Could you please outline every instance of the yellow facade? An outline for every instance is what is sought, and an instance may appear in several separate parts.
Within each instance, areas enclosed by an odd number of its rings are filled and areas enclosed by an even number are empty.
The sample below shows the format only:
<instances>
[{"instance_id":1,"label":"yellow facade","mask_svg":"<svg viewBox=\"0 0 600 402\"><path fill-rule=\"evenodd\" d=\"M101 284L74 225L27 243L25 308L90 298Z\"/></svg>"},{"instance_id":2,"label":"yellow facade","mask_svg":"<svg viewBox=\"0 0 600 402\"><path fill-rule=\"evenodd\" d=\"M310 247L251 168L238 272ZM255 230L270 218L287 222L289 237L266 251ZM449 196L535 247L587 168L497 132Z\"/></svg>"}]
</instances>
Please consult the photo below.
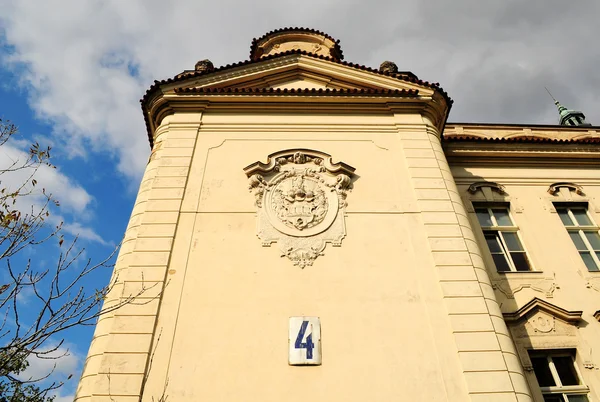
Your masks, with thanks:
<instances>
[{"instance_id":1,"label":"yellow facade","mask_svg":"<svg viewBox=\"0 0 600 402\"><path fill-rule=\"evenodd\" d=\"M491 401L543 401L533 366L549 356L553 370L572 357L580 385L543 388L565 399L570 391L594 401L600 396L599 359L593 352L600 349L600 273L587 269L559 215L587 208L589 218L600 223L600 174L597 161L599 130L593 127L507 126L445 123L452 102L439 87L387 68L378 71L343 62L339 44L323 33L307 30L275 31L253 43L251 61L215 69L208 62L152 87L142 103L153 148L114 272L117 284L106 301L106 307L141 292L135 301L99 319L77 394L77 401L214 401ZM533 270L526 272L498 272L487 239L503 229L481 228L475 210L507 210ZM294 316L317 316L321 323L322 364L317 366L288 365L288 319Z\"/></svg>"}]
</instances>

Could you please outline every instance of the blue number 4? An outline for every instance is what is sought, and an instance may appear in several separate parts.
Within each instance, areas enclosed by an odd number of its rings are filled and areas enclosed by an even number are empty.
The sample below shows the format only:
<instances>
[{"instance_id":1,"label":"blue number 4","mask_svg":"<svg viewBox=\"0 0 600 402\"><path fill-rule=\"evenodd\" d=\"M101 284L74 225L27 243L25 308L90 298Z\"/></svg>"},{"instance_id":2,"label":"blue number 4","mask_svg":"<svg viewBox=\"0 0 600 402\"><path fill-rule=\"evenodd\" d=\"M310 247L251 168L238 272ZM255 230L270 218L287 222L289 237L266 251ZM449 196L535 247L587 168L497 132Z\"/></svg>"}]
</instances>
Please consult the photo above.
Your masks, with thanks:
<instances>
[{"instance_id":1,"label":"blue number 4","mask_svg":"<svg viewBox=\"0 0 600 402\"><path fill-rule=\"evenodd\" d=\"M315 345L312 341L312 332L306 337L306 341L304 344L302 341L304 338L309 321L303 321L300 328L294 347L297 349L307 349L306 355L307 359L313 359L313 349Z\"/></svg>"}]
</instances>

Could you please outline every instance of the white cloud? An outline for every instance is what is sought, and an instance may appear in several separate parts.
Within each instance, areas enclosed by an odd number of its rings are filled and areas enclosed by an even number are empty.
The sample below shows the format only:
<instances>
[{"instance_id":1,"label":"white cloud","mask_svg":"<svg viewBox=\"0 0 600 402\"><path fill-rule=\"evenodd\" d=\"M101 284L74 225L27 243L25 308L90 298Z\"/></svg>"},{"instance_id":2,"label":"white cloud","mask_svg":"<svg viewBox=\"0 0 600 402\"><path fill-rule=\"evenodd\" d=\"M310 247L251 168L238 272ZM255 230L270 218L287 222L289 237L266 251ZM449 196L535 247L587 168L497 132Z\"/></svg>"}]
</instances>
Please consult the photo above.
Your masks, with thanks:
<instances>
[{"instance_id":1,"label":"white cloud","mask_svg":"<svg viewBox=\"0 0 600 402\"><path fill-rule=\"evenodd\" d=\"M54 402L73 402L73 401L75 397L75 394L63 395L59 393L55 396Z\"/></svg>"},{"instance_id":2,"label":"white cloud","mask_svg":"<svg viewBox=\"0 0 600 402\"><path fill-rule=\"evenodd\" d=\"M85 220L91 216L91 207L94 201L92 196L82 187L73 181L59 169L42 164L36 172L31 168L5 172L0 175L0 182L3 188L13 191L24 183L29 181L30 184L25 187L24 192L32 191L30 195L23 197L17 197L17 203L14 207L25 213L30 213L32 206L37 212L44 204L46 199L42 189L60 202L60 207L58 211L65 212L65 217L55 213L51 214L48 223L56 226L64 221L63 231L68 234L105 245L110 245L90 227L82 224L79 220ZM26 141L7 142L0 147L0 172L12 166L21 166L28 159L28 153L12 145L29 145ZM35 172L33 178L38 182L36 186L31 185L31 176Z\"/></svg>"},{"instance_id":3,"label":"white cloud","mask_svg":"<svg viewBox=\"0 0 600 402\"><path fill-rule=\"evenodd\" d=\"M32 355L28 359L29 367L18 376L22 379L35 380L43 378L52 373L50 380L63 381L70 376L77 376L82 358L82 357L70 350L64 346L62 346L57 349L46 354L41 358Z\"/></svg>"},{"instance_id":4,"label":"white cloud","mask_svg":"<svg viewBox=\"0 0 600 402\"><path fill-rule=\"evenodd\" d=\"M113 242L107 242L91 228L87 226L83 226L80 222L74 222L72 223L66 223L62 225L63 231L73 236L77 236L81 239L96 242L105 246L114 246Z\"/></svg>"},{"instance_id":5,"label":"white cloud","mask_svg":"<svg viewBox=\"0 0 600 402\"><path fill-rule=\"evenodd\" d=\"M72 402L74 398L74 385L79 377L84 356L74 352L71 345L64 345L45 355L43 359L31 355L28 359L29 367L19 375L19 378L25 380L35 380L44 378L50 374L50 376L37 384L42 388L52 383L57 383L64 382L63 386L50 392L55 396L54 402Z\"/></svg>"},{"instance_id":6,"label":"white cloud","mask_svg":"<svg viewBox=\"0 0 600 402\"><path fill-rule=\"evenodd\" d=\"M144 124L138 101L153 80L165 78L192 67L197 60L207 58L220 65L247 59L251 38L282 26L310 26L327 32L339 39L348 60L376 67L385 59L395 60L402 70L411 70L428 81L439 81L456 101L450 120L537 123L556 123L557 113L542 86L550 86L568 107L584 109L592 123L600 124L600 77L595 71L600 52L594 41L600 34L595 18L600 10L600 3L594 0L581 0L576 7L566 8L557 0L506 1L499 3L482 2L478 0L442 1L411 1L381 0L372 4L357 0L304 1L300 7L296 0L219 1L178 0L167 3L158 0L96 1L66 0L0 0L6 42L15 51L6 59L29 88L31 104L40 116L55 124L54 140L69 150L72 156L86 156L90 150L114 155L119 171L134 182L141 176L149 153Z\"/></svg>"},{"instance_id":7,"label":"white cloud","mask_svg":"<svg viewBox=\"0 0 600 402\"><path fill-rule=\"evenodd\" d=\"M88 192L82 187L75 183L58 169L45 165L41 165L35 174L34 178L39 184L36 186L28 185L25 190L31 190L32 194L23 202L39 205L43 202L45 197L42 192L43 187L47 193L59 199L64 208L72 213L79 214L85 213L93 199ZM8 169L11 166L19 166L23 165L29 156L27 152L13 146L10 142L0 146L0 170ZM33 168L28 168L15 171L3 173L0 178L3 187L14 190L27 181L34 172ZM17 144L22 145L27 144L22 141Z\"/></svg>"}]
</instances>

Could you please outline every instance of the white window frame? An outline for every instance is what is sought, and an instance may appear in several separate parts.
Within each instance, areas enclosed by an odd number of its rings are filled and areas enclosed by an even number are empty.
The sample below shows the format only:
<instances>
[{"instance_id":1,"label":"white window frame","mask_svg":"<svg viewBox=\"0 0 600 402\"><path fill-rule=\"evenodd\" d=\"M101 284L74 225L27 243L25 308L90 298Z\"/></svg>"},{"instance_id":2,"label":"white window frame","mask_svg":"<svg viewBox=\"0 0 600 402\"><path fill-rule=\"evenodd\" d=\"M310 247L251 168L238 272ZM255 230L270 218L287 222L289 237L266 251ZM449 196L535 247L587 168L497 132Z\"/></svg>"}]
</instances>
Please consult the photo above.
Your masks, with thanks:
<instances>
[{"instance_id":1,"label":"white window frame","mask_svg":"<svg viewBox=\"0 0 600 402\"><path fill-rule=\"evenodd\" d=\"M546 357L554 382L558 385L546 387L542 387L538 385L543 395L560 395L565 402L568 402L568 395L585 395L589 402L589 388L584 384L582 375L577 366L575 358L572 353L557 351L549 351L545 352L539 351L531 351L531 358ZM563 386L553 360L553 357L570 357L576 374L581 385Z\"/></svg>"},{"instance_id":2,"label":"white window frame","mask_svg":"<svg viewBox=\"0 0 600 402\"><path fill-rule=\"evenodd\" d=\"M497 267L496 268L497 273L515 272L530 272L534 271L533 265L530 259L519 231L519 227L514 225L515 221L511 213L510 207L507 205L497 205L485 203L473 202L473 206L475 213L479 209L487 209L493 226L482 226L476 215L476 218L483 232L488 252L492 253L487 245L487 241L485 238L486 232L495 232L500 240L502 252L509 266L510 271L499 271ZM510 251L502 234L504 232L508 232L515 233L527 258L530 270L526 271L521 271L517 270L510 254ZM499 226L492 209L499 209L501 208L505 209L513 226Z\"/></svg>"},{"instance_id":3,"label":"white window frame","mask_svg":"<svg viewBox=\"0 0 600 402\"><path fill-rule=\"evenodd\" d=\"M589 212L588 206L584 204L575 204L569 205L565 203L555 203L554 206L558 213L558 209L566 209L569 217L574 224L575 225L567 226L561 221L568 233L577 233L585 245L587 250L590 254L596 265L597 269L596 271L592 271L586 266L588 272L600 272L600 259L596 254L596 252L586 237L585 232L595 231L597 234L600 230L600 227L598 227ZM572 209L583 209L585 212L588 218L594 225L579 225L579 224L572 211ZM570 239L576 249L579 255L579 251L576 246L571 239ZM581 261L585 264L580 254Z\"/></svg>"}]
</instances>

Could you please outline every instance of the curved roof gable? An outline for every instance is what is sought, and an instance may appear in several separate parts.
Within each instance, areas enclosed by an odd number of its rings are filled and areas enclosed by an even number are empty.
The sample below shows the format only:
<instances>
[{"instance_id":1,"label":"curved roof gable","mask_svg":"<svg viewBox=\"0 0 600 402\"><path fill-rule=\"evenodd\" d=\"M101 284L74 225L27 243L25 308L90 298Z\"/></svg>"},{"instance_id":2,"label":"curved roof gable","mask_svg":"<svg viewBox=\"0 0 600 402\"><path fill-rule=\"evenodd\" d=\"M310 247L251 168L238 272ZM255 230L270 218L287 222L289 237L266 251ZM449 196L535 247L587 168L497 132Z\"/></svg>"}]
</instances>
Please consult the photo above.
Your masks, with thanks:
<instances>
[{"instance_id":1,"label":"curved roof gable","mask_svg":"<svg viewBox=\"0 0 600 402\"><path fill-rule=\"evenodd\" d=\"M187 70L171 78L155 82L146 92L141 101L151 147L153 142L153 130L167 114L172 112L168 103L177 102L177 97L196 100L207 95L216 100L226 96L240 101L240 97L252 96L275 97L282 100L289 96L342 97L350 99L367 97L386 98L411 97L427 103L434 98L441 100L435 107L446 117L453 102L439 84L422 81L410 72L397 72L397 68L391 69L383 65L379 70L344 61L339 41L321 31L305 28L284 28L272 31L252 41L250 59L215 68L209 60L198 61L195 70ZM440 117L440 126L445 122L445 117Z\"/></svg>"}]
</instances>

